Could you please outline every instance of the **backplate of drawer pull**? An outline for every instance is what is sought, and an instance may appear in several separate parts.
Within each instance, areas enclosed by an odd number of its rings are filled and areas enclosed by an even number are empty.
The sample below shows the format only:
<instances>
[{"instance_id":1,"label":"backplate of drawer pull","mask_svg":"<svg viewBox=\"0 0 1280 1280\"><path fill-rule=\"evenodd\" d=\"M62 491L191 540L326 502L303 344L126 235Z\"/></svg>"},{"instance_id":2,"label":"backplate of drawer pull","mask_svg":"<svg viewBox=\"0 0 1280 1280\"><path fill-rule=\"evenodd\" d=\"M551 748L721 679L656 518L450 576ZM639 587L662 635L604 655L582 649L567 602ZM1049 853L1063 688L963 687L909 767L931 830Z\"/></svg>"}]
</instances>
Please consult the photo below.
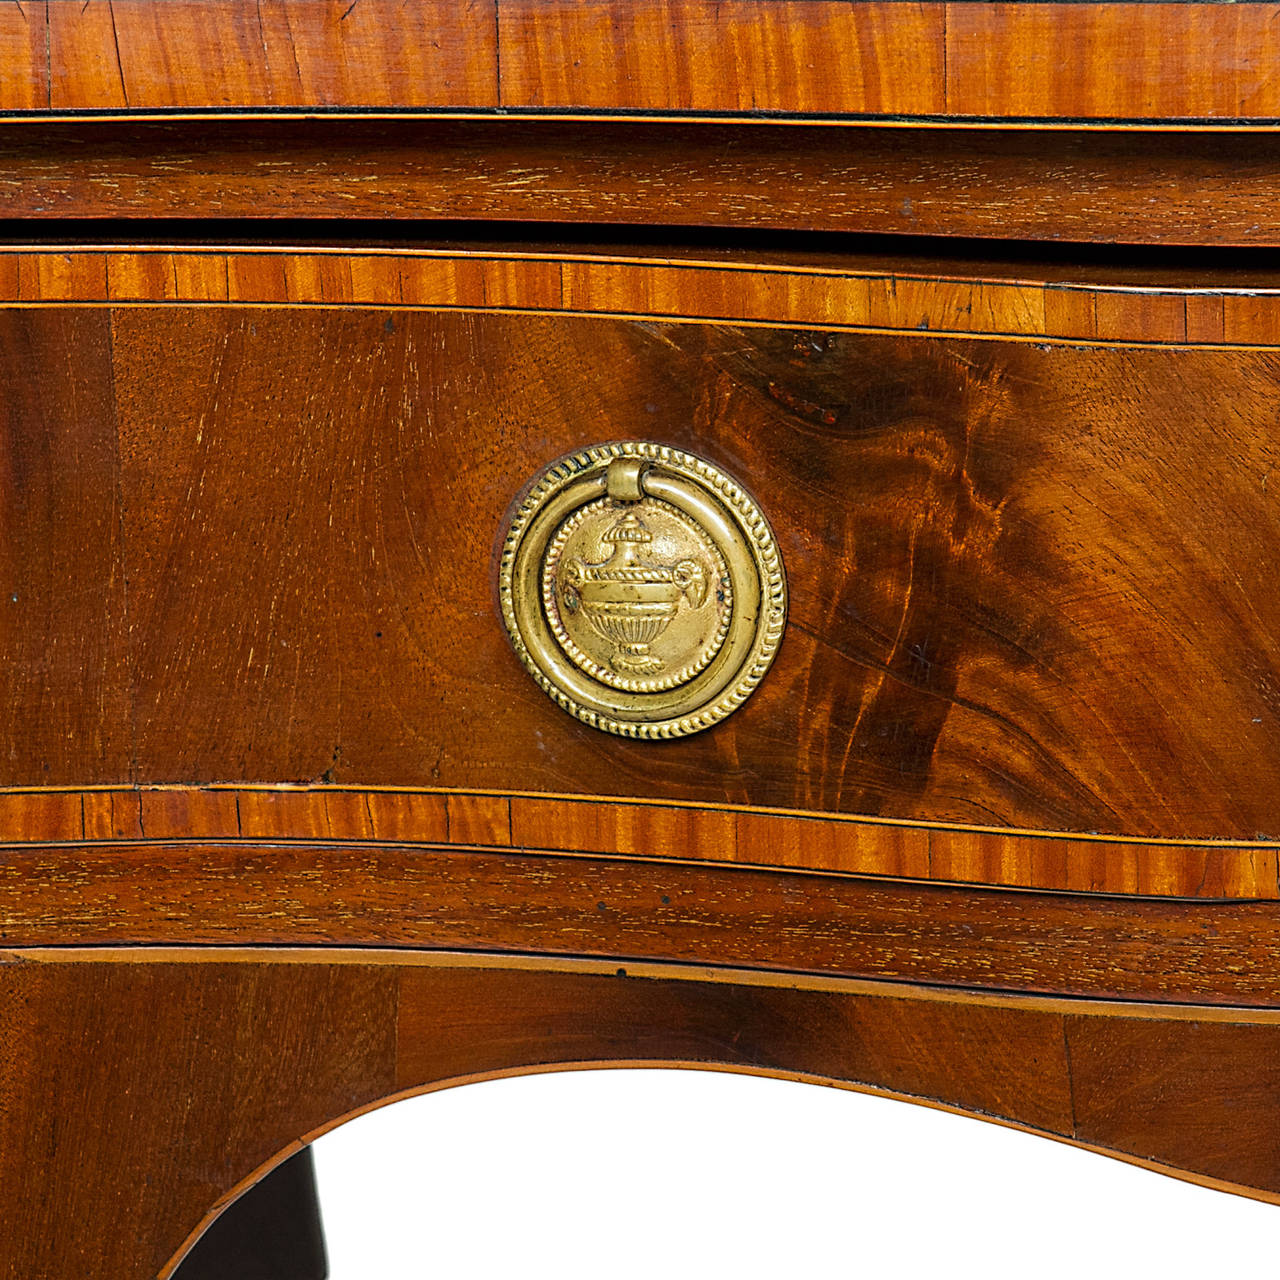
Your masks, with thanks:
<instances>
[{"instance_id":1,"label":"backplate of drawer pull","mask_svg":"<svg viewBox=\"0 0 1280 1280\"><path fill-rule=\"evenodd\" d=\"M709 728L736 709L760 683L780 644L786 617L786 580L780 556L766 518L736 482L703 458L651 442L626 442L595 446L555 462L538 476L514 516L503 550L499 588L503 616L517 655L555 703L595 728L641 739L679 737Z\"/></svg>"}]
</instances>

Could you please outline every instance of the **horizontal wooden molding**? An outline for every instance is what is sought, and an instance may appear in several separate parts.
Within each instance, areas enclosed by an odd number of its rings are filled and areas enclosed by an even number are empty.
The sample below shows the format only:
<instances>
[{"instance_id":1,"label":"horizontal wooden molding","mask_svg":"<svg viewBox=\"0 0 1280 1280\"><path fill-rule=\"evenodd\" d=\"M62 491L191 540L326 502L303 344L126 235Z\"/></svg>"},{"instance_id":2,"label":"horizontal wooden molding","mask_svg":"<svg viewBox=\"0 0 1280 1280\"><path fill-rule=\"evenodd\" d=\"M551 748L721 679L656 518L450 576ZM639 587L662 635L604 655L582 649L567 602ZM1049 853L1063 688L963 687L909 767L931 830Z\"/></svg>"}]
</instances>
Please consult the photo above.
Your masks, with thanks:
<instances>
[{"instance_id":1,"label":"horizontal wooden molding","mask_svg":"<svg viewBox=\"0 0 1280 1280\"><path fill-rule=\"evenodd\" d=\"M525 252L472 252L456 250L87 248L0 249L0 304L347 306L390 308L493 310L794 325L816 328L1152 345L1280 346L1280 288L1105 285L927 272L882 267L781 265L774 263Z\"/></svg>"},{"instance_id":2,"label":"horizontal wooden molding","mask_svg":"<svg viewBox=\"0 0 1280 1280\"><path fill-rule=\"evenodd\" d=\"M254 230L270 219L305 219L310 231L271 229L274 238L336 234L326 220L341 219L343 238L359 239L361 220L390 221L506 222L564 237L566 224L725 228L726 239L753 230L1051 241L1120 244L1273 246L1280 242L1280 129L1246 131L1094 128L922 127L905 122L796 128L732 125L701 119L683 125L529 118L420 119L316 116L51 124L31 118L23 128L0 129L0 206L7 218L62 219L155 219L247 219ZM1185 251L1172 269L1188 269Z\"/></svg>"},{"instance_id":3,"label":"horizontal wooden molding","mask_svg":"<svg viewBox=\"0 0 1280 1280\"><path fill-rule=\"evenodd\" d=\"M1278 42L1268 5L1200 3L1074 4L891 3L829 0L484 0L462 7L439 0L266 0L254 6L231 0L93 0L25 0L0 11L0 112L437 109L743 114L1014 119L1269 120L1280 116L1280 87L1272 74Z\"/></svg>"},{"instance_id":4,"label":"horizontal wooden molding","mask_svg":"<svg viewBox=\"0 0 1280 1280\"><path fill-rule=\"evenodd\" d=\"M1280 1026L1280 1008L1105 1000L1067 996L1047 996L848 978L814 973L678 963L629 962L623 967L608 959L517 953L386 948L206 946L157 945L144 947L108 946L25 947L0 951L0 963L49 966L124 966L177 965L267 967L371 967L402 970L436 970L522 974L561 974L610 979L635 979L643 982L706 983L763 990L787 990L957 1006L1069 1014L1092 1019L1120 1018L1167 1023L1185 1021L1250 1026Z\"/></svg>"},{"instance_id":5,"label":"horizontal wooden molding","mask_svg":"<svg viewBox=\"0 0 1280 1280\"><path fill-rule=\"evenodd\" d=\"M147 787L0 792L0 845L237 841L260 845L326 842L453 846L697 862L1072 892L1214 899L1280 899L1280 844L1159 841L1031 832L660 801L520 794L371 788Z\"/></svg>"},{"instance_id":6,"label":"horizontal wooden molding","mask_svg":"<svg viewBox=\"0 0 1280 1280\"><path fill-rule=\"evenodd\" d=\"M1144 1001L1274 1007L1276 966L1280 964L1280 905L1273 901L1195 902L936 884L751 867L434 845L376 844L314 839L278 844L269 841L147 842L11 847L0 862L0 948L109 945L360 946L492 951L562 956L745 967L983 990Z\"/></svg>"}]
</instances>

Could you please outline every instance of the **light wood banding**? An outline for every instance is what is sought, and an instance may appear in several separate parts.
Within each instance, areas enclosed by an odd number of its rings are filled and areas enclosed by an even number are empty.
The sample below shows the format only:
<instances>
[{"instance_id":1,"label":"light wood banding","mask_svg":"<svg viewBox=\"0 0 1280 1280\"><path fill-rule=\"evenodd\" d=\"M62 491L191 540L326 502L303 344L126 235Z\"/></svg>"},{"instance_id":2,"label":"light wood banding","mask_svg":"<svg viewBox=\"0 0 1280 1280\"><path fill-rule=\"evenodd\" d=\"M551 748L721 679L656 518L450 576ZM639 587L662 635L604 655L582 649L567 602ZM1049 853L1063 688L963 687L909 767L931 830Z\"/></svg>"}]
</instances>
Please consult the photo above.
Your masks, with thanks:
<instances>
[{"instance_id":1,"label":"light wood banding","mask_svg":"<svg viewBox=\"0 0 1280 1280\"><path fill-rule=\"evenodd\" d=\"M1073 892L1211 899L1280 899L1280 842L1213 843L1100 838L745 808L600 798L383 789L243 787L144 787L0 792L0 848L28 845L232 841L248 844L340 843L416 844L646 858L666 862L697 862Z\"/></svg>"},{"instance_id":2,"label":"light wood banding","mask_svg":"<svg viewBox=\"0 0 1280 1280\"><path fill-rule=\"evenodd\" d=\"M80 247L63 250L0 248L0 305L75 303L120 306L172 304L489 310L799 325L808 328L967 335L1146 345L1280 346L1280 281L1254 272L1250 281L1220 278L1177 286L1155 278L1150 281L1089 282L1090 271L1026 268L1025 274L944 263L929 271L848 259L797 262L743 253L734 262L678 251L661 258L627 254L465 250L345 250Z\"/></svg>"}]
</instances>

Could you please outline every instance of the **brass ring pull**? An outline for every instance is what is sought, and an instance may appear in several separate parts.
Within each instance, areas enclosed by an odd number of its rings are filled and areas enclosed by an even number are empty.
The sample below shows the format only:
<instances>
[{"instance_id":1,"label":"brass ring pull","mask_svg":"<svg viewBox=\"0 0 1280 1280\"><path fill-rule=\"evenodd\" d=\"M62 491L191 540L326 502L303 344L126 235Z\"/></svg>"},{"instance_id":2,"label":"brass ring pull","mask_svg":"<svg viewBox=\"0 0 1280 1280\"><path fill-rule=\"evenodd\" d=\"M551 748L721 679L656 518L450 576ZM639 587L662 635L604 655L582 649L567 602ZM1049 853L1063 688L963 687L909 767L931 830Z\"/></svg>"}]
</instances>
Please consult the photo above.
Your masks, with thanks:
<instances>
[{"instance_id":1,"label":"brass ring pull","mask_svg":"<svg viewBox=\"0 0 1280 1280\"><path fill-rule=\"evenodd\" d=\"M671 738L705 730L735 710L759 684L780 645L786 618L786 581L779 553L765 516L735 482L709 462L688 453L645 441L599 445L558 461L539 475L518 508L503 548L499 591L505 623L518 656L546 693L563 708L597 729L635 738Z\"/></svg>"}]
</instances>

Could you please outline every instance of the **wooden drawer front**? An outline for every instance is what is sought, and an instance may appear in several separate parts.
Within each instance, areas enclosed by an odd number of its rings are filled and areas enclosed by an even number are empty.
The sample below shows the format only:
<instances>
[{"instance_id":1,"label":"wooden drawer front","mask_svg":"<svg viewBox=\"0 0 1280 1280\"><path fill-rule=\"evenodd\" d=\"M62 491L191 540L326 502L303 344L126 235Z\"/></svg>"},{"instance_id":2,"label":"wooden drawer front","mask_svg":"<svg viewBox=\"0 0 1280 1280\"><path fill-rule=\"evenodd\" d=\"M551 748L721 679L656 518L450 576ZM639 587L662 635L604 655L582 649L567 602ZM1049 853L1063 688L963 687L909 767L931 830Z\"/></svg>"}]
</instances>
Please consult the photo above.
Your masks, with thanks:
<instances>
[{"instance_id":1,"label":"wooden drawer front","mask_svg":"<svg viewBox=\"0 0 1280 1280\"><path fill-rule=\"evenodd\" d=\"M199 307L88 309L9 310L0 315L3 433L0 783L7 785L239 781L304 781L661 797L1002 826L1242 840L1273 834L1280 783L1280 511L1276 489L1280 369L1269 351L1121 347L463 312ZM792 615L780 655L761 689L721 727L675 743L617 741L573 721L543 697L513 657L495 609L495 555L509 506L533 472L571 449L615 438L650 438L698 452L744 481L775 527L789 577Z\"/></svg>"}]
</instances>

